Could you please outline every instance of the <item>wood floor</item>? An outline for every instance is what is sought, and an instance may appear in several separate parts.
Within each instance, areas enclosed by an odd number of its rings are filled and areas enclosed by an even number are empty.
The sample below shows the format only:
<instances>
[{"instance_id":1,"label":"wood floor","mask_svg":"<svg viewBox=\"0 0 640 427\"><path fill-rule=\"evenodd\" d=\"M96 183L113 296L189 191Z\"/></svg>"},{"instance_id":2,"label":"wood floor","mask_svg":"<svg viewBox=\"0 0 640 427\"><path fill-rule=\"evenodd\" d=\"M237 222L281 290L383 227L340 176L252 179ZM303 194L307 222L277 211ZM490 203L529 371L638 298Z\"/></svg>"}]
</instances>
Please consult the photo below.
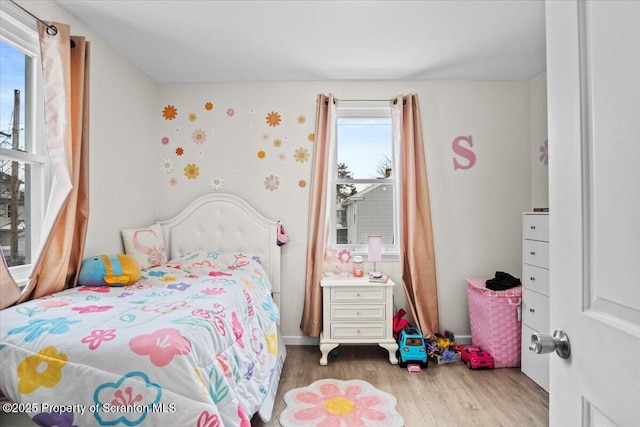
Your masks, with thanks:
<instances>
[{"instance_id":1,"label":"wood floor","mask_svg":"<svg viewBox=\"0 0 640 427\"><path fill-rule=\"evenodd\" d=\"M440 365L430 362L428 368L420 372L412 373L388 362L386 350L376 346L341 346L337 357L329 356L329 365L319 366L320 351L317 346L288 346L286 359L271 421L264 424L256 415L250 424L254 427L267 426L279 426L278 417L284 409L283 395L286 391L305 386L319 379L328 378L365 380L377 388L393 395L398 399L397 409L404 419L406 427L443 426L518 426L548 426L548 394L516 368L508 368L480 371L469 370L462 362Z\"/></svg>"}]
</instances>

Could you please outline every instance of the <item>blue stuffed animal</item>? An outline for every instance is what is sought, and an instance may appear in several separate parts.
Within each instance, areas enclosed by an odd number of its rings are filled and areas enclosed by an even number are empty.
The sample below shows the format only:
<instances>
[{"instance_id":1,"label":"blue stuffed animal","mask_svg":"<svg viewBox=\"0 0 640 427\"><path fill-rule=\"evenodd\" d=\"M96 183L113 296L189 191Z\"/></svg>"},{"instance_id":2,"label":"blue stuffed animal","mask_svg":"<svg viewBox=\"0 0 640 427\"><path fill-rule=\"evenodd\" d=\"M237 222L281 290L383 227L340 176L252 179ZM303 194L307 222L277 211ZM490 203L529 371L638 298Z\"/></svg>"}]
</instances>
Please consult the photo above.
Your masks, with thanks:
<instances>
[{"instance_id":1,"label":"blue stuffed animal","mask_svg":"<svg viewBox=\"0 0 640 427\"><path fill-rule=\"evenodd\" d=\"M141 275L141 270L139 265L133 257L123 254L116 254L114 255L101 255L87 258L83 260L78 280L78 285L91 286L120 286L131 285L140 279Z\"/></svg>"}]
</instances>

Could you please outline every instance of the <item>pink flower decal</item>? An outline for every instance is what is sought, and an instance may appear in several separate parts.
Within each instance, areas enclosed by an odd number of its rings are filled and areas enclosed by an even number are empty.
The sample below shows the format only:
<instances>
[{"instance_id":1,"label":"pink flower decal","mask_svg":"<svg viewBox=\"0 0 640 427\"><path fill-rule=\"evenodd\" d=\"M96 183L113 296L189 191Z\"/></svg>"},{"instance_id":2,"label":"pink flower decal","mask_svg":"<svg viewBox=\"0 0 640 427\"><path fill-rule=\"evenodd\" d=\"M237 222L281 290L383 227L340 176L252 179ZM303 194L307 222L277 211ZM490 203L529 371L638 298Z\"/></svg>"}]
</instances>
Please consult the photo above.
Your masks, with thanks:
<instances>
[{"instance_id":1,"label":"pink flower decal","mask_svg":"<svg viewBox=\"0 0 640 427\"><path fill-rule=\"evenodd\" d=\"M112 340L116 337L115 333L116 329L111 329L105 330L99 329L91 332L89 336L83 338L80 342L87 344L90 350L94 350L98 348L102 342Z\"/></svg>"},{"instance_id":2,"label":"pink flower decal","mask_svg":"<svg viewBox=\"0 0 640 427\"><path fill-rule=\"evenodd\" d=\"M104 312L114 307L112 306L104 306L88 305L90 306L78 307L73 307L72 310L76 311L80 314L84 314L98 312Z\"/></svg>"},{"instance_id":3,"label":"pink flower decal","mask_svg":"<svg viewBox=\"0 0 640 427\"><path fill-rule=\"evenodd\" d=\"M198 418L197 423L197 427L222 427L221 420L217 414L211 414L207 411L203 411Z\"/></svg>"},{"instance_id":4,"label":"pink flower decal","mask_svg":"<svg viewBox=\"0 0 640 427\"><path fill-rule=\"evenodd\" d=\"M278 177L273 175L268 175L270 176L265 177L264 184L266 190L273 191L278 189L279 185L279 181Z\"/></svg>"},{"instance_id":5,"label":"pink flower decal","mask_svg":"<svg viewBox=\"0 0 640 427\"><path fill-rule=\"evenodd\" d=\"M548 148L548 140L545 140L543 144L541 145L539 149L541 153L539 158L542 163L546 166L548 165L548 155L549 157Z\"/></svg>"},{"instance_id":6,"label":"pink flower decal","mask_svg":"<svg viewBox=\"0 0 640 427\"><path fill-rule=\"evenodd\" d=\"M234 116L235 114L235 110L233 108L229 108L226 110L226 114L230 117Z\"/></svg>"},{"instance_id":7,"label":"pink flower decal","mask_svg":"<svg viewBox=\"0 0 640 427\"><path fill-rule=\"evenodd\" d=\"M169 144L170 140L168 137L165 136L161 138L161 141L163 145L165 145Z\"/></svg>"},{"instance_id":8,"label":"pink flower decal","mask_svg":"<svg viewBox=\"0 0 640 427\"><path fill-rule=\"evenodd\" d=\"M144 356L148 355L151 361L155 366L162 367L170 363L176 355L183 355L188 354L191 350L191 343L186 337L182 336L178 330L173 328L164 328L158 330L151 334L140 335L133 338L129 341L129 346L134 353Z\"/></svg>"},{"instance_id":9,"label":"pink flower decal","mask_svg":"<svg viewBox=\"0 0 640 427\"><path fill-rule=\"evenodd\" d=\"M200 129L196 130L192 133L192 139L194 143L199 144L203 144L206 140L206 132Z\"/></svg>"}]
</instances>

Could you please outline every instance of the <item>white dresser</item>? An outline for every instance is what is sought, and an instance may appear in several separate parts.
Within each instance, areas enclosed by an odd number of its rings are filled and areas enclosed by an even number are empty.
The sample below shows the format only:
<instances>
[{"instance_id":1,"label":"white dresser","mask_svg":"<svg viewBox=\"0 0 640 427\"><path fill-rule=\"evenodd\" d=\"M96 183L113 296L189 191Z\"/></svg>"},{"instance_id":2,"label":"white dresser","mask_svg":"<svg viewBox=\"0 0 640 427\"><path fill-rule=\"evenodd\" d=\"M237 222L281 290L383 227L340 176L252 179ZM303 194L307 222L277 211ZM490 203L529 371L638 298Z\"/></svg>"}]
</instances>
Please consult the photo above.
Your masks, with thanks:
<instances>
[{"instance_id":1,"label":"white dresser","mask_svg":"<svg viewBox=\"0 0 640 427\"><path fill-rule=\"evenodd\" d=\"M521 371L545 390L549 392L549 354L537 354L529 349L532 333L549 333L549 213L525 212L523 216L523 259L522 282L523 287L522 298L522 326Z\"/></svg>"},{"instance_id":2,"label":"white dresser","mask_svg":"<svg viewBox=\"0 0 640 427\"><path fill-rule=\"evenodd\" d=\"M393 289L395 285L390 279L385 283L375 283L369 282L367 277L362 278L346 277L323 278L321 285L323 292L323 330L320 336L321 365L327 365L327 359L328 353L340 344L369 344L376 343L387 350L389 354L389 360L393 365L398 363L396 355L398 347L393 335L392 323L393 309Z\"/></svg>"}]
</instances>

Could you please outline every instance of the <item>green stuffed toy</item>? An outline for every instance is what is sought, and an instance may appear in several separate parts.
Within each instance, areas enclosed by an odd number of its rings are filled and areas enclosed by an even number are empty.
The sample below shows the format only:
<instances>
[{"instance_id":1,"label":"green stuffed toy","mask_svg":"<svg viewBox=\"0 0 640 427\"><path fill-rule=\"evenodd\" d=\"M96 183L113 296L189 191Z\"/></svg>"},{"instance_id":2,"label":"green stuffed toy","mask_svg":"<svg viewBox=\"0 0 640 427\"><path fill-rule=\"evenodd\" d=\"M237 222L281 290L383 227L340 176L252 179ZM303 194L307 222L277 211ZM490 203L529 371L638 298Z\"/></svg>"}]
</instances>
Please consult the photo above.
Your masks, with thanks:
<instances>
[{"instance_id":1,"label":"green stuffed toy","mask_svg":"<svg viewBox=\"0 0 640 427\"><path fill-rule=\"evenodd\" d=\"M124 286L133 284L141 278L141 270L139 265L133 257L123 254L116 254L114 255L101 255L87 258L83 260L78 280L78 285L83 286Z\"/></svg>"}]
</instances>

